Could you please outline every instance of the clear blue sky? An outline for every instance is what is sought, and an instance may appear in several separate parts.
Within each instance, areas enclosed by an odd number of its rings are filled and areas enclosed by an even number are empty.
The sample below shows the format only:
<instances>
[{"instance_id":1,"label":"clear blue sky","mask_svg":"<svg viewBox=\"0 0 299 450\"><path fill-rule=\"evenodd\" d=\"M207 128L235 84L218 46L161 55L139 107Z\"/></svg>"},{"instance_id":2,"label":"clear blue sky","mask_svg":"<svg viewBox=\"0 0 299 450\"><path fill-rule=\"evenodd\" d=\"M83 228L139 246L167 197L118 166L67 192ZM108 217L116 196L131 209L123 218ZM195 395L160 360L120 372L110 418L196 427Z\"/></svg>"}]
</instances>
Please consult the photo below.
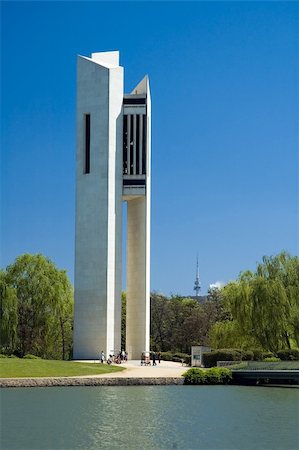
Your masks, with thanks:
<instances>
[{"instance_id":1,"label":"clear blue sky","mask_svg":"<svg viewBox=\"0 0 299 450\"><path fill-rule=\"evenodd\" d=\"M152 251L151 289L166 293L191 295L195 276L196 255L198 251L203 294L211 283L235 279L241 270L253 269L263 255L273 255L285 249L294 255L298 253L298 96L298 5L293 2L120 2L2 2L2 139L1 268L10 263L20 254L41 252L49 257L61 268L66 268L72 281L74 263L75 121L76 55L108 50L121 50L121 63L125 68L125 86L128 93L147 72L150 78L152 101Z\"/></svg>"}]
</instances>

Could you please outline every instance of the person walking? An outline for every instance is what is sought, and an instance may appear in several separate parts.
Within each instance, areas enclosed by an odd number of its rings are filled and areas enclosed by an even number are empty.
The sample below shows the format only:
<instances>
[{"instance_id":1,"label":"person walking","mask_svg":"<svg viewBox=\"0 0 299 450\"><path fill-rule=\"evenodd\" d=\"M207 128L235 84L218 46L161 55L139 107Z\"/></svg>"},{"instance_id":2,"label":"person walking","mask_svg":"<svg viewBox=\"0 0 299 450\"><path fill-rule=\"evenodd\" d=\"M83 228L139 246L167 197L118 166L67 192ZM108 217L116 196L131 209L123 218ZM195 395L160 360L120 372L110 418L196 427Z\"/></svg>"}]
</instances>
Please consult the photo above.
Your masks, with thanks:
<instances>
[{"instance_id":1,"label":"person walking","mask_svg":"<svg viewBox=\"0 0 299 450\"><path fill-rule=\"evenodd\" d=\"M155 352L153 352L152 357L152 361L153 361L152 365L155 366L156 366L156 356Z\"/></svg>"},{"instance_id":2,"label":"person walking","mask_svg":"<svg viewBox=\"0 0 299 450\"><path fill-rule=\"evenodd\" d=\"M159 364L160 364L161 360L161 354L159 351L157 355Z\"/></svg>"},{"instance_id":3,"label":"person walking","mask_svg":"<svg viewBox=\"0 0 299 450\"><path fill-rule=\"evenodd\" d=\"M102 365L104 363L105 359L105 355L103 349L101 352L100 358Z\"/></svg>"}]
</instances>

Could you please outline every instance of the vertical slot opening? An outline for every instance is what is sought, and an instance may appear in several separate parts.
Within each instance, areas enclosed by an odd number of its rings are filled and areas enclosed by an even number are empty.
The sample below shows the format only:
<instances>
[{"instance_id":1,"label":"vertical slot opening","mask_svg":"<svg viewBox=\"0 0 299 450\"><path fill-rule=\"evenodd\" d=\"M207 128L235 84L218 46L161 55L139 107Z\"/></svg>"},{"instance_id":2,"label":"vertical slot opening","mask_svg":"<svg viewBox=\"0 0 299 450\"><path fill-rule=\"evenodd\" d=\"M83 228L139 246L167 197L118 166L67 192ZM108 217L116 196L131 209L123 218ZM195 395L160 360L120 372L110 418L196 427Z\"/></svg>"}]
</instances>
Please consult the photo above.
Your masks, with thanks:
<instances>
[{"instance_id":1,"label":"vertical slot opening","mask_svg":"<svg viewBox=\"0 0 299 450\"><path fill-rule=\"evenodd\" d=\"M147 124L147 116L145 115L143 115L143 132L142 141L143 139L142 148L142 174L146 174L146 154L147 148L146 142Z\"/></svg>"},{"instance_id":2,"label":"vertical slot opening","mask_svg":"<svg viewBox=\"0 0 299 450\"><path fill-rule=\"evenodd\" d=\"M128 124L127 115L124 115L123 130L123 174L128 174L128 149L127 145L128 133Z\"/></svg>"},{"instance_id":3,"label":"vertical slot opening","mask_svg":"<svg viewBox=\"0 0 299 450\"><path fill-rule=\"evenodd\" d=\"M90 114L85 114L84 120L85 124L84 123L85 129L85 163L84 172L85 174L89 174L90 172Z\"/></svg>"},{"instance_id":4,"label":"vertical slot opening","mask_svg":"<svg viewBox=\"0 0 299 450\"><path fill-rule=\"evenodd\" d=\"M140 116L138 115L136 115L136 174L139 174L139 158L140 160L139 151L140 151L139 146L139 141L140 135L139 137L140 129L140 125L139 120L140 122Z\"/></svg>"},{"instance_id":5,"label":"vertical slot opening","mask_svg":"<svg viewBox=\"0 0 299 450\"><path fill-rule=\"evenodd\" d=\"M131 115L130 128L130 134L129 151L130 153L129 174L134 174L134 156L133 152L134 148L134 117L135 116Z\"/></svg>"}]
</instances>

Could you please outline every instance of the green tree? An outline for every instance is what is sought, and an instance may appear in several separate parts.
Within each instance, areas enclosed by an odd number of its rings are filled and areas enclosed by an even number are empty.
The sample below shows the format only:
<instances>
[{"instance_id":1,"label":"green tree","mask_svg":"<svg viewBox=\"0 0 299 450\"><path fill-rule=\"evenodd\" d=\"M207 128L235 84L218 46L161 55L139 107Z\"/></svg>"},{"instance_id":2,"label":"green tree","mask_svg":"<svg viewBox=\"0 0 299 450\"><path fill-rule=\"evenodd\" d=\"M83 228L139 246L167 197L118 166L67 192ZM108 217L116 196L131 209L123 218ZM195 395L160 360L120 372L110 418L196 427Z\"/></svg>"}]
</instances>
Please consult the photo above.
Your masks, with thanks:
<instances>
[{"instance_id":1,"label":"green tree","mask_svg":"<svg viewBox=\"0 0 299 450\"><path fill-rule=\"evenodd\" d=\"M213 324L209 332L210 342L211 347L215 349L230 348L253 349L259 348L260 344L256 340L253 335L244 334L244 331L240 327L236 320L225 320L227 321L217 322Z\"/></svg>"},{"instance_id":2,"label":"green tree","mask_svg":"<svg viewBox=\"0 0 299 450\"><path fill-rule=\"evenodd\" d=\"M170 336L169 329L170 322L169 319L169 308L167 298L157 293L151 293L151 341L153 350L166 352L165 351L169 350L168 340Z\"/></svg>"},{"instance_id":3,"label":"green tree","mask_svg":"<svg viewBox=\"0 0 299 450\"><path fill-rule=\"evenodd\" d=\"M223 292L226 304L232 315L233 320L237 323L235 330L239 329L241 333L249 339L254 338L262 348L275 352L279 349L290 348L292 339L299 346L298 334L299 290L299 265L297 257L292 257L284 252L276 256L270 257L264 257L262 263L258 264L256 272L248 271L241 273L238 280L224 287Z\"/></svg>"},{"instance_id":4,"label":"green tree","mask_svg":"<svg viewBox=\"0 0 299 450\"><path fill-rule=\"evenodd\" d=\"M7 267L6 278L8 284L15 289L18 305L18 325L17 329L18 339L18 349L21 355L30 353L49 358L65 358L69 355L72 343L73 297L73 290L65 271L58 269L52 261L40 254L35 255L25 254L16 259L13 264Z\"/></svg>"},{"instance_id":5,"label":"green tree","mask_svg":"<svg viewBox=\"0 0 299 450\"><path fill-rule=\"evenodd\" d=\"M17 298L15 289L11 287L7 284L6 278L6 274L2 271L0 271L0 338L2 349L6 352L11 353L16 348L17 342L18 309Z\"/></svg>"},{"instance_id":6,"label":"green tree","mask_svg":"<svg viewBox=\"0 0 299 450\"><path fill-rule=\"evenodd\" d=\"M217 296L217 300L213 298L201 305L195 299L187 298L177 295L170 298L164 296L156 293L151 293L151 345L154 350L189 353L192 345L209 345L209 332L211 327L219 317L223 317L222 310L220 306L220 296L214 292L213 295Z\"/></svg>"}]
</instances>

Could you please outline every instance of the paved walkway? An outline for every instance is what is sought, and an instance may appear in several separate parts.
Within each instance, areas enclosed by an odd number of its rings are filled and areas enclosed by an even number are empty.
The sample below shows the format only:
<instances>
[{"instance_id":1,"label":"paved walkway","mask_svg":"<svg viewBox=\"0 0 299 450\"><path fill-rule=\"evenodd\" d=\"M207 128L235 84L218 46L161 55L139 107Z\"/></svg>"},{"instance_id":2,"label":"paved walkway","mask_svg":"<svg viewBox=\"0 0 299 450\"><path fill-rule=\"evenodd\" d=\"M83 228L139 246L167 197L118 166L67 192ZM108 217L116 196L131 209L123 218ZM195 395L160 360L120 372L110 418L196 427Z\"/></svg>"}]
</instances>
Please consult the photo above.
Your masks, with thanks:
<instances>
[{"instance_id":1,"label":"paved walkway","mask_svg":"<svg viewBox=\"0 0 299 450\"><path fill-rule=\"evenodd\" d=\"M178 378L189 368L184 366L180 363L168 361L161 361L161 363L157 362L157 366L141 366L139 360L134 361L134 360L115 366L125 368L126 370L120 372L116 372L98 375L93 375L93 377L104 378ZM98 361L77 361L80 362L87 362L94 363L98 364Z\"/></svg>"},{"instance_id":2,"label":"paved walkway","mask_svg":"<svg viewBox=\"0 0 299 450\"><path fill-rule=\"evenodd\" d=\"M0 387L43 387L66 386L119 386L142 385L182 385L184 381L182 374L188 369L179 363L166 361L162 361L155 366L141 366L139 361L130 361L120 365L126 369L120 372L116 372L98 375L91 375L68 377L60 377L8 378L0 379ZM100 364L99 361L77 361L87 363Z\"/></svg>"}]
</instances>

